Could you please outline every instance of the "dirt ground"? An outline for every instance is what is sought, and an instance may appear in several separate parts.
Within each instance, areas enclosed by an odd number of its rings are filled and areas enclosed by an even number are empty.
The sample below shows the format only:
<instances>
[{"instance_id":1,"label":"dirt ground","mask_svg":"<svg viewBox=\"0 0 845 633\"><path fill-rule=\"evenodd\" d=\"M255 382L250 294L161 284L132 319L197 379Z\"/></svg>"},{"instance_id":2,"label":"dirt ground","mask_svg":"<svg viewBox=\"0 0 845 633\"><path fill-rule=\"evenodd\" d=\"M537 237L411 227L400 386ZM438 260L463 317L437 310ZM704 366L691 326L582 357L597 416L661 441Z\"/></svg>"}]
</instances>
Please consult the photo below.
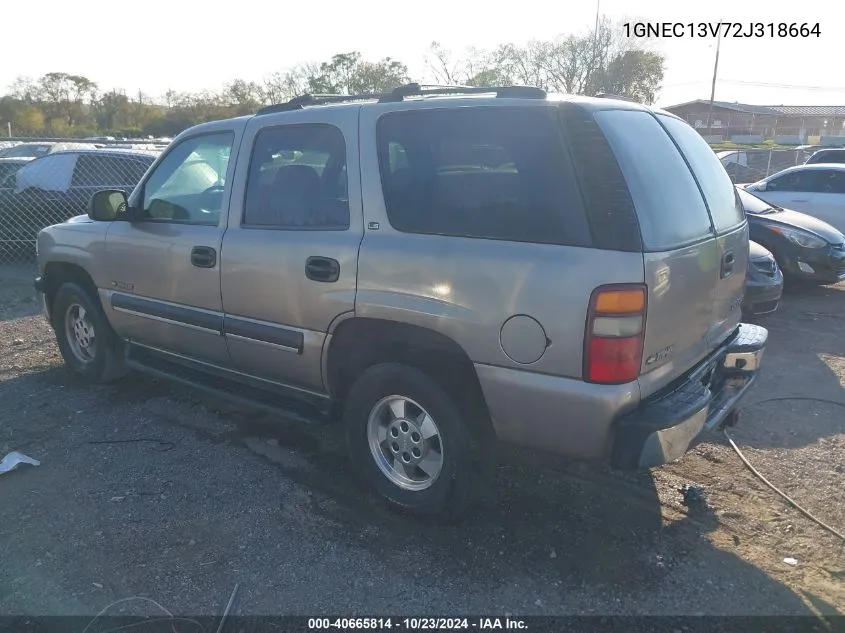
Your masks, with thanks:
<instances>
[{"instance_id":1,"label":"dirt ground","mask_svg":"<svg viewBox=\"0 0 845 633\"><path fill-rule=\"evenodd\" d=\"M235 582L241 585L234 614L588 614L829 615L845 613L845 544L803 517L752 476L720 435L676 463L634 476L615 473L596 465L570 464L504 452L469 517L458 523L416 522L390 512L358 485L344 460L338 431L331 427L301 427L135 374L116 385L89 387L73 381L63 367L51 332L34 301L29 271L5 269L0 276L0 456L17 449L42 462L0 477L0 614L92 615L115 600L140 595L155 599L176 613L221 614ZM763 374L747 399L740 424L730 432L749 459L764 475L827 523L845 529L845 285L787 294L778 313L760 322L771 330ZM685 483L704 487L704 501L686 508L679 488Z\"/></svg>"}]
</instances>

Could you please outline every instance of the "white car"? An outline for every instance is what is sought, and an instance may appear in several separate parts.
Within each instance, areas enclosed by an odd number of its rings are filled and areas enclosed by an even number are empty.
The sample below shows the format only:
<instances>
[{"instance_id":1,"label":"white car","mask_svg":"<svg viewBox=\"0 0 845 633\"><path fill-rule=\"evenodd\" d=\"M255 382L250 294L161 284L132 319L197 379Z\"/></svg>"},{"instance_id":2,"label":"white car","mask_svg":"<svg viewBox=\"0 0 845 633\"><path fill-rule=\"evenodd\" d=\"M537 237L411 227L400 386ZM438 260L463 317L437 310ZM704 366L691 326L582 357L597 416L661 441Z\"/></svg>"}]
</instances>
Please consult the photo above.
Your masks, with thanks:
<instances>
[{"instance_id":1,"label":"white car","mask_svg":"<svg viewBox=\"0 0 845 633\"><path fill-rule=\"evenodd\" d=\"M845 232L845 164L833 164L818 163L800 165L788 168L752 184L744 185L745 189L768 203L802 212L822 220L835 227L841 232Z\"/></svg>"}]
</instances>

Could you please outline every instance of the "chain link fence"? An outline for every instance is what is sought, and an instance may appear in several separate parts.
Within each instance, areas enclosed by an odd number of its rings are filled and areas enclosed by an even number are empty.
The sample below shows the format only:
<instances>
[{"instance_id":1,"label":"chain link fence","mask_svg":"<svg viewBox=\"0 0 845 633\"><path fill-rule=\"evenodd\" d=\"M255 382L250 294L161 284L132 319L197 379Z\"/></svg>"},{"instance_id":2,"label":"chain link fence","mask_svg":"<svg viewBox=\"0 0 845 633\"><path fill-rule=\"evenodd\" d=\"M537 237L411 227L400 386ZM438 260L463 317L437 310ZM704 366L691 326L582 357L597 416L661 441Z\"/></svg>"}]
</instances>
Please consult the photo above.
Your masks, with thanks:
<instances>
[{"instance_id":1,"label":"chain link fence","mask_svg":"<svg viewBox=\"0 0 845 633\"><path fill-rule=\"evenodd\" d=\"M792 166L803 164L819 147L755 149L719 149L717 145L714 149L734 184L753 183Z\"/></svg>"},{"instance_id":2,"label":"chain link fence","mask_svg":"<svg viewBox=\"0 0 845 633\"><path fill-rule=\"evenodd\" d=\"M94 192L104 189L121 189L129 194L166 145L155 141L85 141L61 139L5 139L0 142L0 265L22 265L34 263L36 235L41 229L87 213L89 201Z\"/></svg>"}]
</instances>

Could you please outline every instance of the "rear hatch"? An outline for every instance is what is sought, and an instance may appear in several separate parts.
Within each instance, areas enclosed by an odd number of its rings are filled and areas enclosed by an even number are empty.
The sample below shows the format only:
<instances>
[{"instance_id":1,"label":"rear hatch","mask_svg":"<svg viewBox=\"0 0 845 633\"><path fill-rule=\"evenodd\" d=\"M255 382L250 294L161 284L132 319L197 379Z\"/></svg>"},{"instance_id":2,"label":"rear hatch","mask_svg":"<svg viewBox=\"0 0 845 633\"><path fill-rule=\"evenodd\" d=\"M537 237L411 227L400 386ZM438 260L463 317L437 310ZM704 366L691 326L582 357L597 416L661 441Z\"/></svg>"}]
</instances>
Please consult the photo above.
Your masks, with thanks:
<instances>
[{"instance_id":1,"label":"rear hatch","mask_svg":"<svg viewBox=\"0 0 845 633\"><path fill-rule=\"evenodd\" d=\"M646 326L639 382L642 396L647 397L689 370L724 342L739 324L748 262L748 228L733 185L715 154L695 130L674 116L641 110L608 108L595 112L594 117L615 155L635 209L643 246L644 277L648 286Z\"/></svg>"}]
</instances>

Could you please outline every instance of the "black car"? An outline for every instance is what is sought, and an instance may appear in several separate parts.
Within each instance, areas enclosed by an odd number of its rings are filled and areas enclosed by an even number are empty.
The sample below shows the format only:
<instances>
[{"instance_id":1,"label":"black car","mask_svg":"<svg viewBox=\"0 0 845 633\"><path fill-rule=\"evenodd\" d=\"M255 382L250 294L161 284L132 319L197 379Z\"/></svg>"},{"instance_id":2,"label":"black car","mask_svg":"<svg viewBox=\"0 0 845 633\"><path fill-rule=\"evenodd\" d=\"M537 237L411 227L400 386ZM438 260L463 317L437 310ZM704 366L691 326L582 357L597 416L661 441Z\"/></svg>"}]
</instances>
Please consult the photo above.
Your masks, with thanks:
<instances>
[{"instance_id":1,"label":"black car","mask_svg":"<svg viewBox=\"0 0 845 633\"><path fill-rule=\"evenodd\" d=\"M22 157L10 158L4 157L0 157L0 184L11 174L16 172L32 160L32 158Z\"/></svg>"},{"instance_id":2,"label":"black car","mask_svg":"<svg viewBox=\"0 0 845 633\"><path fill-rule=\"evenodd\" d=\"M746 212L750 229L750 238L772 252L787 281L800 281L819 285L836 283L845 279L845 235L829 224L806 214L773 205L755 196L741 187L737 187L739 198Z\"/></svg>"},{"instance_id":3,"label":"black car","mask_svg":"<svg viewBox=\"0 0 845 633\"><path fill-rule=\"evenodd\" d=\"M749 259L746 280L746 289L741 308L743 313L746 317L759 316L772 313L777 309L782 295L784 279L772 253L765 248L755 242L749 241Z\"/></svg>"},{"instance_id":4,"label":"black car","mask_svg":"<svg viewBox=\"0 0 845 633\"><path fill-rule=\"evenodd\" d=\"M828 163L845 163L845 149L838 148L840 149L820 149L810 156L805 162L805 164Z\"/></svg>"},{"instance_id":5,"label":"black car","mask_svg":"<svg viewBox=\"0 0 845 633\"><path fill-rule=\"evenodd\" d=\"M155 159L156 153L136 151L96 150L71 150L52 153L33 160L0 181L0 249L7 251L19 251L23 249L33 249L37 233L41 229L87 212L89 201L94 192L104 189L120 189L129 194Z\"/></svg>"}]
</instances>

